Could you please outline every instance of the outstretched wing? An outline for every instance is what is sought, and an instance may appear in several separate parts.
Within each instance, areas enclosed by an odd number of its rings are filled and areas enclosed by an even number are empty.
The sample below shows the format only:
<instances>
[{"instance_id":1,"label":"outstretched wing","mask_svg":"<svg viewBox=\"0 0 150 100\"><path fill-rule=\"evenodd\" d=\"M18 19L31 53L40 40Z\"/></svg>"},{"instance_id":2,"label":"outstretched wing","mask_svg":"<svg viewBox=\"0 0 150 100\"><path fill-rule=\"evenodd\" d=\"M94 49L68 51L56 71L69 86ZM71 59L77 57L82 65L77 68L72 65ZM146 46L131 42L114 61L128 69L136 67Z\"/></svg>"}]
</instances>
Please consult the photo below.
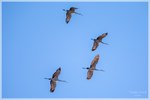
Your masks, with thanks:
<instances>
[{"instance_id":1,"label":"outstretched wing","mask_svg":"<svg viewBox=\"0 0 150 100\"><path fill-rule=\"evenodd\" d=\"M52 78L52 79L57 78L58 78L59 75L61 71L61 70L60 66L53 75Z\"/></svg>"},{"instance_id":2,"label":"outstretched wing","mask_svg":"<svg viewBox=\"0 0 150 100\"><path fill-rule=\"evenodd\" d=\"M51 88L50 86L50 92L54 92L56 85L56 81L51 80L50 83Z\"/></svg>"},{"instance_id":3,"label":"outstretched wing","mask_svg":"<svg viewBox=\"0 0 150 100\"><path fill-rule=\"evenodd\" d=\"M97 64L100 57L99 54L95 56L91 63L90 68L90 69L94 70L96 66L96 64Z\"/></svg>"},{"instance_id":4,"label":"outstretched wing","mask_svg":"<svg viewBox=\"0 0 150 100\"><path fill-rule=\"evenodd\" d=\"M92 61L89 69L87 73L87 78L88 80L91 79L92 75L93 77L93 72L95 69L96 65L98 62L99 58L99 54L97 55L96 55Z\"/></svg>"},{"instance_id":5,"label":"outstretched wing","mask_svg":"<svg viewBox=\"0 0 150 100\"><path fill-rule=\"evenodd\" d=\"M108 35L108 33L104 33L98 37L97 38L97 39L99 42L103 40L102 39Z\"/></svg>"},{"instance_id":6,"label":"outstretched wing","mask_svg":"<svg viewBox=\"0 0 150 100\"><path fill-rule=\"evenodd\" d=\"M92 78L91 77L93 76L93 70L91 70L89 69L87 73L87 78L88 80Z\"/></svg>"},{"instance_id":7,"label":"outstretched wing","mask_svg":"<svg viewBox=\"0 0 150 100\"><path fill-rule=\"evenodd\" d=\"M96 41L95 40L92 47L92 51L96 50L97 46L98 48L99 43Z\"/></svg>"}]
</instances>

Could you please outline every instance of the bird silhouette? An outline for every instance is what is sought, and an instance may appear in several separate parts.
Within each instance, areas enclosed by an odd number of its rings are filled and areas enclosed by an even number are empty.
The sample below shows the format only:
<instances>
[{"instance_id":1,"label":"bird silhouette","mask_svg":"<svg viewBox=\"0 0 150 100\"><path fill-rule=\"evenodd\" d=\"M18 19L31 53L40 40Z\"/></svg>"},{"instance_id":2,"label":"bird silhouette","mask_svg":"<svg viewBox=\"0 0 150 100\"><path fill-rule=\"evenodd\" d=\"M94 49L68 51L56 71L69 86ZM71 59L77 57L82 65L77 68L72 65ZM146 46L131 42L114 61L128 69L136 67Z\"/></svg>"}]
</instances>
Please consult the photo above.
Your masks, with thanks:
<instances>
[{"instance_id":1,"label":"bird silhouette","mask_svg":"<svg viewBox=\"0 0 150 100\"><path fill-rule=\"evenodd\" d=\"M83 15L74 11L79 8L74 7L70 7L70 9L68 10L63 9L63 11L66 11L66 23L68 24L71 18L73 13L80 15Z\"/></svg>"},{"instance_id":2,"label":"bird silhouette","mask_svg":"<svg viewBox=\"0 0 150 100\"><path fill-rule=\"evenodd\" d=\"M108 33L103 33L103 34L97 37L97 39L92 39L94 42L92 47L92 51L96 50L99 45L99 43L107 44L108 46L108 44L103 42L102 39L108 35Z\"/></svg>"},{"instance_id":3,"label":"bird silhouette","mask_svg":"<svg viewBox=\"0 0 150 100\"><path fill-rule=\"evenodd\" d=\"M99 71L105 71L101 69L96 69L96 65L98 62L100 58L99 54L95 56L91 63L90 67L84 68L82 69L88 69L87 76L87 80L90 80L93 75L94 70Z\"/></svg>"},{"instance_id":4,"label":"bird silhouette","mask_svg":"<svg viewBox=\"0 0 150 100\"><path fill-rule=\"evenodd\" d=\"M63 82L67 82L63 80L59 80L58 77L59 76L61 71L61 67L59 67L52 76L52 78L43 78L46 79L50 80L50 92L54 92L54 91L56 87L56 82L58 81Z\"/></svg>"}]
</instances>

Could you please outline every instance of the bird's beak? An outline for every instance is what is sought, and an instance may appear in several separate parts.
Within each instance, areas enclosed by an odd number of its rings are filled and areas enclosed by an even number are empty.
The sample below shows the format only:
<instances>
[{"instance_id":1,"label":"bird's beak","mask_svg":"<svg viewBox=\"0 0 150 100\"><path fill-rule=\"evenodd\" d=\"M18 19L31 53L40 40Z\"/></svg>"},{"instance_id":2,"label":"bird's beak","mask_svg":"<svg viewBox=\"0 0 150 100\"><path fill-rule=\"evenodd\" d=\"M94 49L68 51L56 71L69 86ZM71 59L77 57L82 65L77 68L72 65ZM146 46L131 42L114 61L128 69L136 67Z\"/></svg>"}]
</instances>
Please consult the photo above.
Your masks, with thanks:
<instances>
[{"instance_id":1,"label":"bird's beak","mask_svg":"<svg viewBox=\"0 0 150 100\"><path fill-rule=\"evenodd\" d=\"M92 38L90 39L94 41L94 39Z\"/></svg>"}]
</instances>

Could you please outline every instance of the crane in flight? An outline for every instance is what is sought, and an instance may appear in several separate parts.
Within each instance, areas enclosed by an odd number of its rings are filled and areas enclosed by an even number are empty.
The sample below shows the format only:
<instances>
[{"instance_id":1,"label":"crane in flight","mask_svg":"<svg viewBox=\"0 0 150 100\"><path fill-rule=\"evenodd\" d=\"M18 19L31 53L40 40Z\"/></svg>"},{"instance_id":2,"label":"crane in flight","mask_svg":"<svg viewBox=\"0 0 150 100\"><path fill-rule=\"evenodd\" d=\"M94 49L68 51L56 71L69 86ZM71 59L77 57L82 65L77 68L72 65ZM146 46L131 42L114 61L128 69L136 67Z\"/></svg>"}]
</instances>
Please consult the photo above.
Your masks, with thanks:
<instances>
[{"instance_id":1,"label":"crane in flight","mask_svg":"<svg viewBox=\"0 0 150 100\"><path fill-rule=\"evenodd\" d=\"M63 80L59 80L58 77L59 76L61 71L61 67L59 67L52 76L52 78L43 78L46 79L50 80L50 92L54 92L54 91L56 87L56 82L58 81L63 82L67 82Z\"/></svg>"},{"instance_id":2,"label":"crane in flight","mask_svg":"<svg viewBox=\"0 0 150 100\"><path fill-rule=\"evenodd\" d=\"M99 54L95 56L91 63L90 67L84 68L82 69L88 69L87 76L87 80L90 80L93 75L94 70L99 71L105 71L101 69L96 69L96 65L98 62L100 57Z\"/></svg>"},{"instance_id":3,"label":"crane in flight","mask_svg":"<svg viewBox=\"0 0 150 100\"><path fill-rule=\"evenodd\" d=\"M70 9L68 10L63 9L64 12L65 10L66 14L66 23L68 24L71 18L73 13L80 15L83 15L74 11L79 8L74 7L70 7Z\"/></svg>"},{"instance_id":4,"label":"crane in flight","mask_svg":"<svg viewBox=\"0 0 150 100\"><path fill-rule=\"evenodd\" d=\"M103 42L102 39L108 35L108 33L103 33L103 34L99 36L95 39L91 39L94 41L92 48L92 51L96 50L99 45L99 43L107 44L108 46L108 44Z\"/></svg>"}]
</instances>

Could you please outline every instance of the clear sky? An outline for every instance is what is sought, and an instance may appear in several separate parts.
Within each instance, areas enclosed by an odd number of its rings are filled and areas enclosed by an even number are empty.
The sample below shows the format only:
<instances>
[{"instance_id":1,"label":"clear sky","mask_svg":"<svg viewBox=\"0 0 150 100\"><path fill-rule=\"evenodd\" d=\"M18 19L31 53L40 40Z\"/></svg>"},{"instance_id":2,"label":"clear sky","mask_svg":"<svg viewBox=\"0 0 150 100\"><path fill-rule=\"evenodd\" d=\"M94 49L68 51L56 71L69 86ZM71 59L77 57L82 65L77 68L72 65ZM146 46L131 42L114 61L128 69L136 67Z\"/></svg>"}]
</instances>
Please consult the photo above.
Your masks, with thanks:
<instances>
[{"instance_id":1,"label":"clear sky","mask_svg":"<svg viewBox=\"0 0 150 100\"><path fill-rule=\"evenodd\" d=\"M3 2L2 5L2 97L5 98L146 98L148 94L148 3L144 2L117 3L117 2L112 3L98 2L93 3L91 2L49 2L42 3L28 2L17 3ZM69 83L58 82L54 93L49 93L49 81L44 79L46 77L51 77L58 67L62 68L59 78L68 81ZM88 67L96 54L100 54L100 59L96 67L105 70L105 72L95 72L91 80L86 79L87 70L81 68L84 67ZM105 32L108 32L108 36L102 40L110 45L100 44L98 48L93 53L91 50L93 43L91 39L96 37ZM61 9L68 9L73 6L78 8L77 12L81 13L84 15L82 16L74 14L69 24L65 24L65 12Z\"/></svg>"}]
</instances>

